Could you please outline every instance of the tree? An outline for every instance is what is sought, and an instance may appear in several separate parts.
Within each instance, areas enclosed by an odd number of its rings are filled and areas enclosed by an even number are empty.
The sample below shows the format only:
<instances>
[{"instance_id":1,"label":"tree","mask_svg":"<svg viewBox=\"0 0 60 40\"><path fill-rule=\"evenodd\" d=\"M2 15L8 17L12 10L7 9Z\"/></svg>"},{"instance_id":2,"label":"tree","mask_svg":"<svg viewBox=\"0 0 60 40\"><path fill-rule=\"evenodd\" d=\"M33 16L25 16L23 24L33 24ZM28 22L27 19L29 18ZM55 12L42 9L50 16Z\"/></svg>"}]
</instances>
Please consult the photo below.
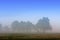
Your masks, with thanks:
<instances>
[{"instance_id":1,"label":"tree","mask_svg":"<svg viewBox=\"0 0 60 40\"><path fill-rule=\"evenodd\" d=\"M11 28L12 26L12 31L15 32L17 32L18 31L19 23L18 21L14 21L13 23L12 21Z\"/></svg>"},{"instance_id":2,"label":"tree","mask_svg":"<svg viewBox=\"0 0 60 40\"><path fill-rule=\"evenodd\" d=\"M2 32L2 24L0 24L0 32Z\"/></svg>"},{"instance_id":3,"label":"tree","mask_svg":"<svg viewBox=\"0 0 60 40\"><path fill-rule=\"evenodd\" d=\"M13 33L14 32L18 33L25 32L25 28L26 24L25 26L26 23L22 21L21 22L15 21L14 21L11 26L12 26Z\"/></svg>"},{"instance_id":4,"label":"tree","mask_svg":"<svg viewBox=\"0 0 60 40\"><path fill-rule=\"evenodd\" d=\"M25 32L26 24L26 22L22 21L19 23L19 25L20 29L19 27L20 32Z\"/></svg>"},{"instance_id":5,"label":"tree","mask_svg":"<svg viewBox=\"0 0 60 40\"><path fill-rule=\"evenodd\" d=\"M5 26L3 31L6 33L6 32L9 33L10 31L10 29L7 25Z\"/></svg>"},{"instance_id":6,"label":"tree","mask_svg":"<svg viewBox=\"0 0 60 40\"><path fill-rule=\"evenodd\" d=\"M48 30L52 30L52 28L50 24L50 20L46 17L43 17L43 20L45 28L43 29Z\"/></svg>"},{"instance_id":7,"label":"tree","mask_svg":"<svg viewBox=\"0 0 60 40\"><path fill-rule=\"evenodd\" d=\"M27 21L26 24L26 28L27 32L32 32L32 31L34 27L34 26L31 22Z\"/></svg>"},{"instance_id":8,"label":"tree","mask_svg":"<svg viewBox=\"0 0 60 40\"><path fill-rule=\"evenodd\" d=\"M49 21L51 21L46 17L44 17L38 21L36 25L36 27L43 31L44 32L48 30L51 30L52 29Z\"/></svg>"}]
</instances>

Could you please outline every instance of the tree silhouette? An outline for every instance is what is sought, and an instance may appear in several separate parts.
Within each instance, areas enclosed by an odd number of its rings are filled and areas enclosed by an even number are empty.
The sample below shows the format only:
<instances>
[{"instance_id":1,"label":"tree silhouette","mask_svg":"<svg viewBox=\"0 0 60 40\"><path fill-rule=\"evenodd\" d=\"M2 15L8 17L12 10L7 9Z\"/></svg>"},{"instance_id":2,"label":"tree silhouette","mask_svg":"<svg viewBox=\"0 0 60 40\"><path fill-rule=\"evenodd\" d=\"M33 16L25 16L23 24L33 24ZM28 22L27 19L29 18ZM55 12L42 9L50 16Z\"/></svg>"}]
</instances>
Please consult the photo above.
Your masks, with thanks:
<instances>
[{"instance_id":1,"label":"tree silhouette","mask_svg":"<svg viewBox=\"0 0 60 40\"><path fill-rule=\"evenodd\" d=\"M18 21L14 21L11 26L12 26L13 33L14 32L31 32L34 26L31 22L28 21L26 22L21 21L20 24Z\"/></svg>"},{"instance_id":2,"label":"tree silhouette","mask_svg":"<svg viewBox=\"0 0 60 40\"><path fill-rule=\"evenodd\" d=\"M3 27L5 29L3 30L6 34L6 32L9 33L10 31L10 29L7 25Z\"/></svg>"},{"instance_id":3,"label":"tree silhouette","mask_svg":"<svg viewBox=\"0 0 60 40\"><path fill-rule=\"evenodd\" d=\"M19 24L19 28L20 32L25 32L26 22L21 21Z\"/></svg>"},{"instance_id":4,"label":"tree silhouette","mask_svg":"<svg viewBox=\"0 0 60 40\"><path fill-rule=\"evenodd\" d=\"M18 33L23 32L28 32L29 33L33 31L31 30L37 30L39 32L42 30L44 32L48 30L52 30L52 28L49 21L51 21L47 18L49 17L43 17L42 19L38 20L37 24L35 25L33 24L29 21L26 22L22 21L21 22L15 21L11 23L13 24L11 24L13 32L20 32Z\"/></svg>"},{"instance_id":5,"label":"tree silhouette","mask_svg":"<svg viewBox=\"0 0 60 40\"><path fill-rule=\"evenodd\" d=\"M31 22L27 21L26 24L26 28L27 32L32 32L32 31L34 28L34 26Z\"/></svg>"},{"instance_id":6,"label":"tree silhouette","mask_svg":"<svg viewBox=\"0 0 60 40\"><path fill-rule=\"evenodd\" d=\"M0 32L2 32L2 24L0 24Z\"/></svg>"},{"instance_id":7,"label":"tree silhouette","mask_svg":"<svg viewBox=\"0 0 60 40\"><path fill-rule=\"evenodd\" d=\"M48 18L46 17L44 17L38 21L36 25L37 28L41 30L38 31L42 30L44 32L48 30L51 30L52 29Z\"/></svg>"},{"instance_id":8,"label":"tree silhouette","mask_svg":"<svg viewBox=\"0 0 60 40\"><path fill-rule=\"evenodd\" d=\"M11 25L12 29L13 32L17 32L19 30L17 30L19 26L19 22L18 21L14 21Z\"/></svg>"}]
</instances>

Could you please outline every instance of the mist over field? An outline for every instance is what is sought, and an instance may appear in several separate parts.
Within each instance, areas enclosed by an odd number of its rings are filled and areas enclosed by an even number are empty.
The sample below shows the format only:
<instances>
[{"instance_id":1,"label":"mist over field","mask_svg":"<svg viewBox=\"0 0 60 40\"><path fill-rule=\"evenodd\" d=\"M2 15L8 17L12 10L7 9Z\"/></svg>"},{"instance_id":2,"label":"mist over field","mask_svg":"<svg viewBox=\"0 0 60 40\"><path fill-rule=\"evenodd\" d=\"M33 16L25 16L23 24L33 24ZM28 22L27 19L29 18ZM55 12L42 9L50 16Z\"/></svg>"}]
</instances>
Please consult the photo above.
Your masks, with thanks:
<instances>
[{"instance_id":1,"label":"mist over field","mask_svg":"<svg viewBox=\"0 0 60 40\"><path fill-rule=\"evenodd\" d=\"M0 32L5 33L46 33L44 32L49 33L59 33L59 31L54 31L56 30L52 27L56 25L52 25L50 19L47 17L43 17L41 18L34 23L30 21L26 20L27 21L22 20L18 21L20 20L15 20L11 21L9 20L8 22L8 20L4 22L6 23L2 22L1 21L0 28L1 31Z\"/></svg>"},{"instance_id":2,"label":"mist over field","mask_svg":"<svg viewBox=\"0 0 60 40\"><path fill-rule=\"evenodd\" d=\"M51 33L60 33L59 29L60 31L60 1L58 0L0 0L0 33L48 33L46 32Z\"/></svg>"}]
</instances>

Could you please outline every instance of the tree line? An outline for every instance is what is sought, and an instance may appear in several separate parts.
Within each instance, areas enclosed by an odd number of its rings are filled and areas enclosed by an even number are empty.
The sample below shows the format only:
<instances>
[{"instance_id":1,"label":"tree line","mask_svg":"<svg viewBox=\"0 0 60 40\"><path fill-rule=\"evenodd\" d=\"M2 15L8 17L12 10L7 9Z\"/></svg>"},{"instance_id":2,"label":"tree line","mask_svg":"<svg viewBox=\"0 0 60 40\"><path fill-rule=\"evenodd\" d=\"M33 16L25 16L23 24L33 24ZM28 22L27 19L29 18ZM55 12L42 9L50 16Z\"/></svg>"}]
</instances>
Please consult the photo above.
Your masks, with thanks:
<instances>
[{"instance_id":1,"label":"tree line","mask_svg":"<svg viewBox=\"0 0 60 40\"><path fill-rule=\"evenodd\" d=\"M50 24L50 21L48 17L43 17L43 18L38 20L38 21L35 25L33 24L29 21L25 22L26 21L20 21L22 22L17 21L17 20L11 23L11 28L12 32L18 32L16 33L25 32L23 33L28 32L28 33L35 32L42 32L40 31L45 32L49 30L52 30L52 28ZM5 26L6 31L9 30L8 27L9 26ZM2 29L2 25L0 23L0 32Z\"/></svg>"}]
</instances>

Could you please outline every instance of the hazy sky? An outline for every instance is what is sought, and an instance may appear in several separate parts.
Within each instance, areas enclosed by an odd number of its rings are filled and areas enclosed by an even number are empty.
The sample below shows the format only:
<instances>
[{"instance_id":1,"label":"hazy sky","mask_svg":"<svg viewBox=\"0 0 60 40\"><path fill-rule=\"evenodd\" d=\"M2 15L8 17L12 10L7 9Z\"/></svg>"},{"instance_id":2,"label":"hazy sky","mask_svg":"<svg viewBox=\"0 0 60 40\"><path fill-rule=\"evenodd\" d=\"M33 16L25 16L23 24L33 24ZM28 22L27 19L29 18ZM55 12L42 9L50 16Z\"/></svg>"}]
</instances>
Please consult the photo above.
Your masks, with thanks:
<instances>
[{"instance_id":1,"label":"hazy sky","mask_svg":"<svg viewBox=\"0 0 60 40\"><path fill-rule=\"evenodd\" d=\"M0 23L8 24L13 21L15 20L19 20L19 21L23 20L24 21L28 21L26 20L33 22L31 23L36 23L38 20L39 19L43 17L48 17L49 18L52 25L54 29L54 31L57 30L57 32L60 28L60 24L59 26L60 22L60 0L0 0Z\"/></svg>"}]
</instances>

